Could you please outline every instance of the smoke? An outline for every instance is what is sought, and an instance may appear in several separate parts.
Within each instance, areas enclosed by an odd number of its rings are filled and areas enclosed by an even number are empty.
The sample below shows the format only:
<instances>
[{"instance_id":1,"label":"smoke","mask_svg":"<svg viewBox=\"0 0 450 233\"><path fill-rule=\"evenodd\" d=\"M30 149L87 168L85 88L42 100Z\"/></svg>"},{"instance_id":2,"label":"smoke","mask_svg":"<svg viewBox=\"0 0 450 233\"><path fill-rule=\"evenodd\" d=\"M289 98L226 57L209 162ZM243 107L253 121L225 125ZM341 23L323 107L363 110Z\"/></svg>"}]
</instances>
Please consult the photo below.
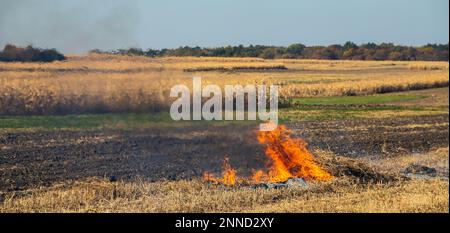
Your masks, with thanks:
<instances>
[{"instance_id":1,"label":"smoke","mask_svg":"<svg viewBox=\"0 0 450 233\"><path fill-rule=\"evenodd\" d=\"M133 1L128 1L118 0L114 1L106 0L93 0L89 1L85 0L78 1L70 0L61 1L57 0L27 0L3 1L0 1L0 46L2 47L8 43L24 46L31 44L38 47L49 48L55 48L65 53L80 53L96 48L105 50L137 46L136 38L139 20L139 4Z\"/></svg>"}]
</instances>

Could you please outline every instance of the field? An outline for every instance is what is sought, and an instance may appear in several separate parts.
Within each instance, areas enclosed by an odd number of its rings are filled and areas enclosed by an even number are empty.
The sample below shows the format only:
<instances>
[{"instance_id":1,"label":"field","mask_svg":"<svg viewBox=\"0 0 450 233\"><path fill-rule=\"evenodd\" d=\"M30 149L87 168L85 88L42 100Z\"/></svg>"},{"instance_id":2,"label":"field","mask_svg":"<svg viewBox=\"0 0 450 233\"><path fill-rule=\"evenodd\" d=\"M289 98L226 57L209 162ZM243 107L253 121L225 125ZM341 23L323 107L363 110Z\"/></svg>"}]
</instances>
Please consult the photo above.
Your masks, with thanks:
<instances>
[{"instance_id":1,"label":"field","mask_svg":"<svg viewBox=\"0 0 450 233\"><path fill-rule=\"evenodd\" d=\"M48 63L0 63L0 212L445 212L449 212L449 159L449 78L447 62L349 61L237 58L210 58L178 57L152 58L112 55L90 55L86 56L69 56L67 61ZM176 122L171 120L168 110L173 100L169 96L170 88L177 83L191 86L193 76L202 76L202 84L230 85L235 84L276 84L280 86L280 121L290 129L294 138L304 138L317 162L334 176L330 181L310 181L307 188L293 187L277 189L256 188L246 185L227 186L203 181L202 176L206 170L220 175L223 157L228 156L230 163L240 176L250 176L254 170L267 168L268 158L256 137L257 121Z\"/></svg>"}]
</instances>

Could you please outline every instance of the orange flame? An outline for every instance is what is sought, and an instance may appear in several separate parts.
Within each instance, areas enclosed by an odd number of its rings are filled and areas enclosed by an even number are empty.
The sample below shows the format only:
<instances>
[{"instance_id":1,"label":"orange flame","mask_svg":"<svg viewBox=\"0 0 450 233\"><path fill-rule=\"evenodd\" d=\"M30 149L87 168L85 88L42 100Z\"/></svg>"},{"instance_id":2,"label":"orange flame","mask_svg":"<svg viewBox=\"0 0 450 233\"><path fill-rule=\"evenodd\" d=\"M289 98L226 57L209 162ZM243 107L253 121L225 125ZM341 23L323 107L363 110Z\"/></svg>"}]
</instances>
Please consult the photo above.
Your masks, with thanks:
<instances>
[{"instance_id":1,"label":"orange flame","mask_svg":"<svg viewBox=\"0 0 450 233\"><path fill-rule=\"evenodd\" d=\"M229 163L229 158L225 156L223 164L222 178L217 178L213 175L208 172L206 172L203 174L203 178L208 181L215 183L221 183L227 185L235 185L236 183L236 170L232 168L230 164Z\"/></svg>"},{"instance_id":2,"label":"orange flame","mask_svg":"<svg viewBox=\"0 0 450 233\"><path fill-rule=\"evenodd\" d=\"M263 172L265 171L259 170L255 172L254 172L251 178L251 181L255 183L259 183L265 180L267 180L267 175Z\"/></svg>"},{"instance_id":3,"label":"orange flame","mask_svg":"<svg viewBox=\"0 0 450 233\"><path fill-rule=\"evenodd\" d=\"M294 177L305 178L303 179L310 180L324 181L332 179L332 175L328 172L324 170L316 163L315 163L313 155L308 151L306 142L302 139L290 137L291 131L287 129L284 125L279 125L274 131L258 131L258 142L266 146L265 153L270 159L270 165L266 174L263 170L256 170L249 179L251 183L272 182L282 182ZM203 176L205 180L216 183L221 183L227 185L235 185L238 179L235 168L234 170L229 163L229 158L225 157L223 165L222 178L215 178L212 174L205 172Z\"/></svg>"},{"instance_id":4,"label":"orange flame","mask_svg":"<svg viewBox=\"0 0 450 233\"><path fill-rule=\"evenodd\" d=\"M284 125L280 125L274 131L259 131L258 138L259 143L266 145L266 154L272 161L271 168L270 166L268 176L270 182L281 182L293 177L299 177L308 180L326 181L332 178L331 174L324 170L316 163L315 163L313 155L307 150L307 145L304 140L297 138L290 138L290 131Z\"/></svg>"}]
</instances>

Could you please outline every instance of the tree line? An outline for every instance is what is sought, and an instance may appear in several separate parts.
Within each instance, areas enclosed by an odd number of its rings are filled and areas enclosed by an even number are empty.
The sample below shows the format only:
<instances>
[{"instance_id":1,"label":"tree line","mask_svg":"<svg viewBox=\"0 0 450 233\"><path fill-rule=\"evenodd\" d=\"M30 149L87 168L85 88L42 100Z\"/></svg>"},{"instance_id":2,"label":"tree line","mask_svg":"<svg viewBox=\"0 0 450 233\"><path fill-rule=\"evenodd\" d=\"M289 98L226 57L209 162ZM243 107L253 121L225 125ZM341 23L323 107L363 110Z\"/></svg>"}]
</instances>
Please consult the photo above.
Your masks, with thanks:
<instances>
[{"instance_id":1,"label":"tree line","mask_svg":"<svg viewBox=\"0 0 450 233\"><path fill-rule=\"evenodd\" d=\"M0 50L0 61L7 62L51 62L57 60L64 60L66 59L64 55L60 53L55 49L45 49L35 48L30 45L24 48L15 46L16 45L7 44L1 52Z\"/></svg>"},{"instance_id":2,"label":"tree line","mask_svg":"<svg viewBox=\"0 0 450 233\"><path fill-rule=\"evenodd\" d=\"M145 50L138 48L122 49L111 51L91 50L92 53L102 53L117 54L134 55L154 57L171 56L217 57L255 57L267 59L320 59L343 60L384 60L407 61L421 60L422 61L449 61L449 48L448 44L429 44L417 47L409 46L395 45L391 43L380 43L382 44L369 43L358 45L352 42L347 42L342 45L338 44L327 46L308 46L298 43L287 46L272 46L256 45L244 46L242 45L211 48L199 47L200 46L192 47L187 46L171 49L151 49Z\"/></svg>"}]
</instances>

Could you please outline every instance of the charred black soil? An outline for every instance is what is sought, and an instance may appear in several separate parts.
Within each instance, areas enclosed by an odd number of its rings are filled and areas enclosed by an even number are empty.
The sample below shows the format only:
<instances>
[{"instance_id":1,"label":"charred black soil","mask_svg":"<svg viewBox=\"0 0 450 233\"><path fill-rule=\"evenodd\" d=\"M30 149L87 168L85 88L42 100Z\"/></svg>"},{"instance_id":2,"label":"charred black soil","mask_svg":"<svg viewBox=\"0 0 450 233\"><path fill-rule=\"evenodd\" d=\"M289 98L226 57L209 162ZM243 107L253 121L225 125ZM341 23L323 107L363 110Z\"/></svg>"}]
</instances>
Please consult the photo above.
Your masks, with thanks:
<instances>
[{"instance_id":1,"label":"charred black soil","mask_svg":"<svg viewBox=\"0 0 450 233\"><path fill-rule=\"evenodd\" d=\"M228 156L232 165L241 173L249 173L254 169L263 168L267 160L264 154L264 148L256 142L256 126L229 125L211 126L194 125L182 127L152 127L136 130L115 130L55 131L17 132L0 133L0 192L22 190L33 187L50 185L59 181L89 177L109 177L113 179L132 179L139 177L153 181L166 179L173 180L200 177L203 171L220 171L223 157ZM331 151L336 154L351 157L375 155L390 156L406 153L424 152L441 147L448 147L449 136L448 115L434 115L430 116L404 117L399 118L341 121L309 122L292 123L287 126L293 130L294 135L306 139L310 147Z\"/></svg>"}]
</instances>

